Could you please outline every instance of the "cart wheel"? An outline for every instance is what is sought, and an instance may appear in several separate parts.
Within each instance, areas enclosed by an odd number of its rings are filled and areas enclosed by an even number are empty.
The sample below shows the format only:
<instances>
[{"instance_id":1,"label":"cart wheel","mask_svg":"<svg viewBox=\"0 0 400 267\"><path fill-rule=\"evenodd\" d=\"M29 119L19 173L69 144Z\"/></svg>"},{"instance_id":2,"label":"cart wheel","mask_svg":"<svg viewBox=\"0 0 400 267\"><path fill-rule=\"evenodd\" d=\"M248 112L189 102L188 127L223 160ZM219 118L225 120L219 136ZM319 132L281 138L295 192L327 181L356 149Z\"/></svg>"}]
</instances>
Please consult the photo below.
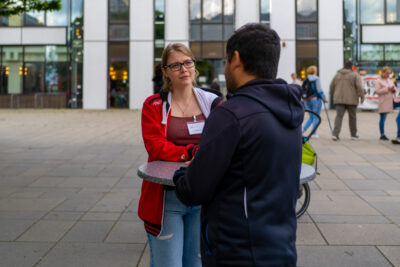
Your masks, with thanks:
<instances>
[{"instance_id":1,"label":"cart wheel","mask_svg":"<svg viewBox=\"0 0 400 267\"><path fill-rule=\"evenodd\" d=\"M305 213L309 205L310 201L310 196L311 192L308 183L305 183L301 185L299 189L298 198L296 205L296 217L299 218Z\"/></svg>"}]
</instances>

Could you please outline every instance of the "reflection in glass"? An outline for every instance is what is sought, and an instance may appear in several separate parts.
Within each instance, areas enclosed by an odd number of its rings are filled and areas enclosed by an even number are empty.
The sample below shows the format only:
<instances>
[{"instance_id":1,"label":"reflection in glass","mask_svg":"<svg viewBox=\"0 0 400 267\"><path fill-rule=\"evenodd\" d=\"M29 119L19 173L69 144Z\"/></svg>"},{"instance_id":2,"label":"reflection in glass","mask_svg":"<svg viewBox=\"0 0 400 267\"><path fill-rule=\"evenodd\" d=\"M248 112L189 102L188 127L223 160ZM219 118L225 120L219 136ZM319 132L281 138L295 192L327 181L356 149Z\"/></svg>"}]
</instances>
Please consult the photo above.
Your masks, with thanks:
<instances>
[{"instance_id":1,"label":"reflection in glass","mask_svg":"<svg viewBox=\"0 0 400 267\"><path fill-rule=\"evenodd\" d=\"M224 25L224 40L228 40L231 36L233 34L234 30L233 24L226 24L228 25Z\"/></svg>"},{"instance_id":2,"label":"reflection in glass","mask_svg":"<svg viewBox=\"0 0 400 267\"><path fill-rule=\"evenodd\" d=\"M155 21L164 21L164 15L165 11L164 0L155 0L155 8L154 6L155 14Z\"/></svg>"},{"instance_id":3,"label":"reflection in glass","mask_svg":"<svg viewBox=\"0 0 400 267\"><path fill-rule=\"evenodd\" d=\"M318 56L318 46L317 41L297 41L296 48L296 54L297 58L317 58Z\"/></svg>"},{"instance_id":4,"label":"reflection in glass","mask_svg":"<svg viewBox=\"0 0 400 267\"><path fill-rule=\"evenodd\" d=\"M190 0L190 19L192 23L199 23L201 19L201 0Z\"/></svg>"},{"instance_id":5,"label":"reflection in glass","mask_svg":"<svg viewBox=\"0 0 400 267\"><path fill-rule=\"evenodd\" d=\"M313 23L304 23L300 24L297 24L296 27L296 35L297 39L317 39L318 32L317 31L317 24Z\"/></svg>"},{"instance_id":6,"label":"reflection in glass","mask_svg":"<svg viewBox=\"0 0 400 267\"><path fill-rule=\"evenodd\" d=\"M129 23L129 0L109 0L109 5L110 14L109 12L110 19L110 23Z\"/></svg>"},{"instance_id":7,"label":"reflection in glass","mask_svg":"<svg viewBox=\"0 0 400 267\"><path fill-rule=\"evenodd\" d=\"M234 15L233 17L234 11L234 0L224 0L224 23L233 23L234 21Z\"/></svg>"},{"instance_id":8,"label":"reflection in glass","mask_svg":"<svg viewBox=\"0 0 400 267\"><path fill-rule=\"evenodd\" d=\"M69 8L68 0L62 0L61 3L61 10L57 11L46 12L46 25L49 26L67 26L68 16L68 6Z\"/></svg>"},{"instance_id":9,"label":"reflection in glass","mask_svg":"<svg viewBox=\"0 0 400 267\"><path fill-rule=\"evenodd\" d=\"M383 46L381 45L361 45L361 60L371 61L374 60L384 60L384 55Z\"/></svg>"},{"instance_id":10,"label":"reflection in glass","mask_svg":"<svg viewBox=\"0 0 400 267\"><path fill-rule=\"evenodd\" d=\"M384 0L360 0L361 23L362 24L383 24L384 22Z\"/></svg>"},{"instance_id":11,"label":"reflection in glass","mask_svg":"<svg viewBox=\"0 0 400 267\"><path fill-rule=\"evenodd\" d=\"M193 24L192 26L191 24L190 31L190 40L196 41L201 40L201 36L200 25Z\"/></svg>"},{"instance_id":12,"label":"reflection in glass","mask_svg":"<svg viewBox=\"0 0 400 267\"><path fill-rule=\"evenodd\" d=\"M201 56L201 43L199 42L191 42L190 44L190 48L192 52L196 58L200 58ZM197 61L196 63L196 69L197 67Z\"/></svg>"},{"instance_id":13,"label":"reflection in glass","mask_svg":"<svg viewBox=\"0 0 400 267\"><path fill-rule=\"evenodd\" d=\"M164 45L164 40L155 40L155 54L154 56L156 61L161 61L161 58L164 47L165 43Z\"/></svg>"},{"instance_id":14,"label":"reflection in glass","mask_svg":"<svg viewBox=\"0 0 400 267\"><path fill-rule=\"evenodd\" d=\"M121 41L128 40L129 38L129 25L120 25L116 24L118 25L110 25L109 28L109 39L113 41Z\"/></svg>"},{"instance_id":15,"label":"reflection in glass","mask_svg":"<svg viewBox=\"0 0 400 267\"><path fill-rule=\"evenodd\" d=\"M269 22L270 20L270 1L272 0L261 0L261 13L260 18L262 22Z\"/></svg>"},{"instance_id":16,"label":"reflection in glass","mask_svg":"<svg viewBox=\"0 0 400 267\"><path fill-rule=\"evenodd\" d=\"M390 23L400 23L400 1L398 0L386 0L386 12L387 22Z\"/></svg>"},{"instance_id":17,"label":"reflection in glass","mask_svg":"<svg viewBox=\"0 0 400 267\"><path fill-rule=\"evenodd\" d=\"M45 63L43 62L25 62L24 65L24 93L30 94L31 93L41 93L45 92L44 79L44 67Z\"/></svg>"},{"instance_id":18,"label":"reflection in glass","mask_svg":"<svg viewBox=\"0 0 400 267\"><path fill-rule=\"evenodd\" d=\"M219 42L203 42L202 45L202 50L203 48L202 55L203 53L203 58L223 58L223 43Z\"/></svg>"},{"instance_id":19,"label":"reflection in glass","mask_svg":"<svg viewBox=\"0 0 400 267\"><path fill-rule=\"evenodd\" d=\"M317 0L296 0L297 2L297 21L300 22L316 22L317 20Z\"/></svg>"},{"instance_id":20,"label":"reflection in glass","mask_svg":"<svg viewBox=\"0 0 400 267\"><path fill-rule=\"evenodd\" d=\"M44 62L45 60L45 55L46 49L45 51L45 46L27 46L25 47L24 56L24 61L27 62Z\"/></svg>"},{"instance_id":21,"label":"reflection in glass","mask_svg":"<svg viewBox=\"0 0 400 267\"><path fill-rule=\"evenodd\" d=\"M128 76L129 70L128 71L129 53L129 44L114 44L110 43L109 46L109 82L110 82L108 98L108 103L109 107L120 108L128 108L129 96Z\"/></svg>"},{"instance_id":22,"label":"reflection in glass","mask_svg":"<svg viewBox=\"0 0 400 267\"><path fill-rule=\"evenodd\" d=\"M29 12L25 13L25 25L28 26L44 26L44 12L40 12L32 11L33 12Z\"/></svg>"},{"instance_id":23,"label":"reflection in glass","mask_svg":"<svg viewBox=\"0 0 400 267\"><path fill-rule=\"evenodd\" d=\"M203 0L203 19L204 21L213 22L221 22L222 20L222 0Z\"/></svg>"},{"instance_id":24,"label":"reflection in glass","mask_svg":"<svg viewBox=\"0 0 400 267\"><path fill-rule=\"evenodd\" d=\"M46 62L67 62L68 60L68 54L67 47L65 46L47 46L46 49Z\"/></svg>"},{"instance_id":25,"label":"reflection in glass","mask_svg":"<svg viewBox=\"0 0 400 267\"><path fill-rule=\"evenodd\" d=\"M345 0L344 3L344 61L351 60L357 58L357 33L356 24L357 26L356 19L356 0Z\"/></svg>"},{"instance_id":26,"label":"reflection in glass","mask_svg":"<svg viewBox=\"0 0 400 267\"><path fill-rule=\"evenodd\" d=\"M14 94L18 94L22 93L22 79L24 74L23 69L23 62L22 64L23 56L23 52L22 47L7 46L2 48L1 58L2 58L1 62L2 70L2 80L0 86L1 86L0 91L3 93Z\"/></svg>"},{"instance_id":27,"label":"reflection in glass","mask_svg":"<svg viewBox=\"0 0 400 267\"><path fill-rule=\"evenodd\" d=\"M0 17L0 26L22 26L22 15L11 15L13 16L5 17Z\"/></svg>"},{"instance_id":28,"label":"reflection in glass","mask_svg":"<svg viewBox=\"0 0 400 267\"><path fill-rule=\"evenodd\" d=\"M202 40L208 41L221 40L222 40L222 26L221 24L217 25L204 24L202 27L202 32L203 36Z\"/></svg>"},{"instance_id":29,"label":"reflection in glass","mask_svg":"<svg viewBox=\"0 0 400 267\"><path fill-rule=\"evenodd\" d=\"M74 25L76 21L80 21L83 16L83 0L71 0L71 21Z\"/></svg>"},{"instance_id":30,"label":"reflection in glass","mask_svg":"<svg viewBox=\"0 0 400 267\"><path fill-rule=\"evenodd\" d=\"M397 60L395 61L400 61L400 45L398 44L394 44L392 45L385 45L385 60L388 61Z\"/></svg>"},{"instance_id":31,"label":"reflection in glass","mask_svg":"<svg viewBox=\"0 0 400 267\"><path fill-rule=\"evenodd\" d=\"M45 76L47 92L65 92L67 91L68 79L68 63L66 62L48 62L46 65L46 76Z\"/></svg>"},{"instance_id":32,"label":"reflection in glass","mask_svg":"<svg viewBox=\"0 0 400 267\"><path fill-rule=\"evenodd\" d=\"M155 32L155 39L162 39L162 40L164 39L165 31L165 25L163 24L156 24L154 25L155 29L154 28Z\"/></svg>"}]
</instances>

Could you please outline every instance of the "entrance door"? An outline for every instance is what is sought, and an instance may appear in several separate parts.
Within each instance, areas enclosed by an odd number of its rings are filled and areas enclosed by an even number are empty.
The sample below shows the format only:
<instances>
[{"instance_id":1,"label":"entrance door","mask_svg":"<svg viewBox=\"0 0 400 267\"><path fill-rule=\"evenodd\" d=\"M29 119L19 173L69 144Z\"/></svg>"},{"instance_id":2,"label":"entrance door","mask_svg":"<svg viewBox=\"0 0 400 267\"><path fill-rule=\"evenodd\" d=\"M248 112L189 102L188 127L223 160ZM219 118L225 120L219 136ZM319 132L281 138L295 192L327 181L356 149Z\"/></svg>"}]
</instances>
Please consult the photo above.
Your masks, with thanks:
<instances>
[{"instance_id":1,"label":"entrance door","mask_svg":"<svg viewBox=\"0 0 400 267\"><path fill-rule=\"evenodd\" d=\"M24 70L23 68L24 76L24 93L34 93L45 92L44 73L44 66L45 66L43 62L28 62L24 64Z\"/></svg>"}]
</instances>

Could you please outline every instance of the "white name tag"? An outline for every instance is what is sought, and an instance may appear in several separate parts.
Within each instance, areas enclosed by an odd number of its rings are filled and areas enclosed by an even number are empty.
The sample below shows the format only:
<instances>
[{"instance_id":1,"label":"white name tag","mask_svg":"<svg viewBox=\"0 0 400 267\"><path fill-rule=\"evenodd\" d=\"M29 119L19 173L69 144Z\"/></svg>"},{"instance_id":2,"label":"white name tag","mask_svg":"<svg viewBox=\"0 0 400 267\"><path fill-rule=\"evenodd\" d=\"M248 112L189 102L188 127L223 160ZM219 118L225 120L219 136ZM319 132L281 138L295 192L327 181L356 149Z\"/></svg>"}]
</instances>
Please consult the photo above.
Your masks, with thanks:
<instances>
[{"instance_id":1,"label":"white name tag","mask_svg":"<svg viewBox=\"0 0 400 267\"><path fill-rule=\"evenodd\" d=\"M202 121L200 122L188 122L187 124L188 130L190 135L201 134L203 130L205 123L206 122Z\"/></svg>"}]
</instances>

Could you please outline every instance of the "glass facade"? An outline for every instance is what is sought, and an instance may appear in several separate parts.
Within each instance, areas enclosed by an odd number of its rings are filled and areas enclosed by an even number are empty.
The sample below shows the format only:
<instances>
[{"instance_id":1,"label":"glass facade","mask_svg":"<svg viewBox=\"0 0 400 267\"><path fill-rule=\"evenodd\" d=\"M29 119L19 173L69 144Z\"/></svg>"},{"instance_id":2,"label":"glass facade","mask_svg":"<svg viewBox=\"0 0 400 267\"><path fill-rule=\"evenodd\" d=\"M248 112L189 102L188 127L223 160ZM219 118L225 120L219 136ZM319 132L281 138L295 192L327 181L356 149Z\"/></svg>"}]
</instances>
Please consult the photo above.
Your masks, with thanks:
<instances>
[{"instance_id":1,"label":"glass facade","mask_svg":"<svg viewBox=\"0 0 400 267\"><path fill-rule=\"evenodd\" d=\"M129 81L128 77L129 69L129 0L109 0L109 11L108 60L108 67L109 71L108 80L108 108L129 108Z\"/></svg>"},{"instance_id":2,"label":"glass facade","mask_svg":"<svg viewBox=\"0 0 400 267\"><path fill-rule=\"evenodd\" d=\"M271 5L271 0L260 0L260 23L261 23L269 27L270 27L270 23Z\"/></svg>"},{"instance_id":3,"label":"glass facade","mask_svg":"<svg viewBox=\"0 0 400 267\"><path fill-rule=\"evenodd\" d=\"M372 25L390 25L400 23L399 16L400 12L400 0L344 0L343 4L344 8L344 15L343 19L344 23L344 61L351 60L359 69L361 73L368 73L373 74L378 72L385 65L390 66L395 73L400 73L400 45L393 43L362 43L362 36L363 26Z\"/></svg>"},{"instance_id":4,"label":"glass facade","mask_svg":"<svg viewBox=\"0 0 400 267\"><path fill-rule=\"evenodd\" d=\"M296 70L302 79L306 78L306 73L305 71L308 66L313 65L318 66L318 4L317 0L296 0Z\"/></svg>"},{"instance_id":5,"label":"glass facade","mask_svg":"<svg viewBox=\"0 0 400 267\"><path fill-rule=\"evenodd\" d=\"M190 46L191 49L197 59L196 68L199 72L198 85L205 87L209 86L214 78L218 79L220 83L225 83L224 73L225 47L227 41L234 31L235 4L234 0L189 0Z\"/></svg>"},{"instance_id":6,"label":"glass facade","mask_svg":"<svg viewBox=\"0 0 400 267\"><path fill-rule=\"evenodd\" d=\"M36 45L12 46L6 45L0 46L1 55L0 60L1 65L0 70L0 93L3 97L12 96L16 99L14 103L19 102L21 107L65 107L78 108L82 107L82 82L83 48L83 0L61 0L62 9L58 11L46 12L29 12L19 15L11 16L7 18L0 17L0 27L20 27L24 26L47 27L65 27L67 33L67 41L65 45ZM23 103L26 99L38 99L39 94L41 98L41 104ZM51 101L57 101L57 104L51 103ZM15 105L11 107L20 107Z\"/></svg>"},{"instance_id":7,"label":"glass facade","mask_svg":"<svg viewBox=\"0 0 400 267\"><path fill-rule=\"evenodd\" d=\"M165 44L165 0L154 0L154 64L160 63L161 61L162 54Z\"/></svg>"}]
</instances>

